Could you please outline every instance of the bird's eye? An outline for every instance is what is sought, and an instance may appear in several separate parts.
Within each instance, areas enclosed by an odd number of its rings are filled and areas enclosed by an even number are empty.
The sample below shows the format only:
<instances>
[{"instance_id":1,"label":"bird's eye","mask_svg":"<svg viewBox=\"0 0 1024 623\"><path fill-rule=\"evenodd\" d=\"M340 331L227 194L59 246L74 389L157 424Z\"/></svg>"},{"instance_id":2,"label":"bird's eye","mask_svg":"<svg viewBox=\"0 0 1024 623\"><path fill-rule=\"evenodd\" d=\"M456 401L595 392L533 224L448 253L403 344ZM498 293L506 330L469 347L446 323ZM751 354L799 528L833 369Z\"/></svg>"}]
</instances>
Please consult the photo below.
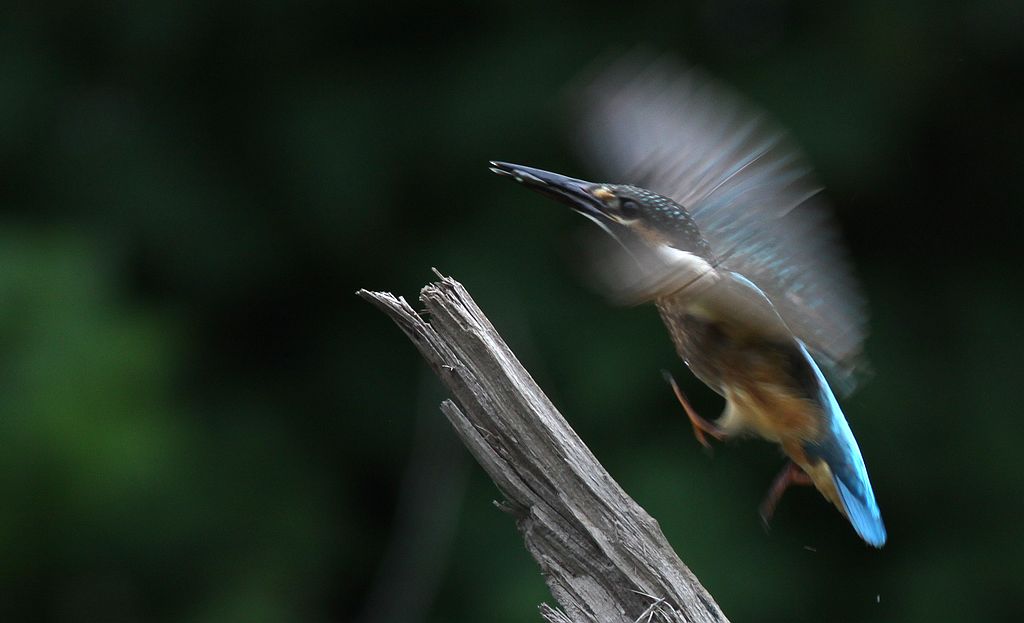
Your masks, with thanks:
<instances>
[{"instance_id":1,"label":"bird's eye","mask_svg":"<svg viewBox=\"0 0 1024 623\"><path fill-rule=\"evenodd\" d=\"M625 219L634 219L640 216L640 207L638 203L631 199L622 199L620 202L619 209L620 215Z\"/></svg>"}]
</instances>

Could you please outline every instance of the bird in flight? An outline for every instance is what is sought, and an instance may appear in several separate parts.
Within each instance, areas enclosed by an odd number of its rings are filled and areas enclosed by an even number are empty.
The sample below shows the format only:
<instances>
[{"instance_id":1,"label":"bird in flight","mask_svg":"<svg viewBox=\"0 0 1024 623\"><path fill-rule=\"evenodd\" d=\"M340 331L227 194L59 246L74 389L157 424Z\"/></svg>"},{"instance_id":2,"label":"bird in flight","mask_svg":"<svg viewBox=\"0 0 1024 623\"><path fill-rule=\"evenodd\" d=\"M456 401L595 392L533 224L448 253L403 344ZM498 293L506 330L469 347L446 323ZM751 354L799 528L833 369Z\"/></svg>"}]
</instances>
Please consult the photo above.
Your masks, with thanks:
<instances>
[{"instance_id":1,"label":"bird in flight","mask_svg":"<svg viewBox=\"0 0 1024 623\"><path fill-rule=\"evenodd\" d=\"M667 378L701 443L752 434L778 444L789 460L772 485L759 511L766 525L787 486L811 483L847 518L858 535L874 548L885 545L886 532L858 444L835 396L851 393L863 368L862 347L866 331L866 308L843 257L843 250L804 158L781 130L738 95L701 72L666 59L642 59L626 57L590 77L577 92L580 152L607 182L590 182L522 165L492 161L491 170L572 208L598 225L610 244L595 253L595 275L606 292L619 303L655 304L679 355L695 376L725 399L724 412L712 422L696 413L670 374Z\"/></svg>"}]
</instances>

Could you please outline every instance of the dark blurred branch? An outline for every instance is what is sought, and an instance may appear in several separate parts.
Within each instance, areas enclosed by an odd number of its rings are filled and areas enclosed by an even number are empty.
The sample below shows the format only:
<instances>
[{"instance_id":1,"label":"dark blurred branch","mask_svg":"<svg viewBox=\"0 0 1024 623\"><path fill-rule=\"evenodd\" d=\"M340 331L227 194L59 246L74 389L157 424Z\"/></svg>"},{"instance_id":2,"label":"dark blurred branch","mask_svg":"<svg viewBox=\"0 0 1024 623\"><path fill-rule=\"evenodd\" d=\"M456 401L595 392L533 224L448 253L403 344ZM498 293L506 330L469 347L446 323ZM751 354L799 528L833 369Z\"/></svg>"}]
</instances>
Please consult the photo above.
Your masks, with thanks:
<instances>
[{"instance_id":1,"label":"dark blurred branch","mask_svg":"<svg viewBox=\"0 0 1024 623\"><path fill-rule=\"evenodd\" d=\"M726 620L716 603L670 547L657 524L608 474L525 370L460 283L446 277L422 289L420 298L431 318L429 324L402 299L387 293L360 291L359 295L375 304L399 325L452 393L457 403L446 401L440 406L465 444L508 500L500 505L515 516L527 548L539 564L546 581L565 614L543 605L541 615L550 622L610 622L663 621L708 622Z\"/></svg>"},{"instance_id":2,"label":"dark blurred branch","mask_svg":"<svg viewBox=\"0 0 1024 623\"><path fill-rule=\"evenodd\" d=\"M416 413L413 443L398 493L393 527L389 531L389 540L383 551L371 589L366 593L361 612L353 623L411 623L425 620L440 585L458 529L458 516L462 507L470 464L444 421L437 417L436 405L443 390L437 387L429 370L423 368L415 395Z\"/></svg>"}]
</instances>

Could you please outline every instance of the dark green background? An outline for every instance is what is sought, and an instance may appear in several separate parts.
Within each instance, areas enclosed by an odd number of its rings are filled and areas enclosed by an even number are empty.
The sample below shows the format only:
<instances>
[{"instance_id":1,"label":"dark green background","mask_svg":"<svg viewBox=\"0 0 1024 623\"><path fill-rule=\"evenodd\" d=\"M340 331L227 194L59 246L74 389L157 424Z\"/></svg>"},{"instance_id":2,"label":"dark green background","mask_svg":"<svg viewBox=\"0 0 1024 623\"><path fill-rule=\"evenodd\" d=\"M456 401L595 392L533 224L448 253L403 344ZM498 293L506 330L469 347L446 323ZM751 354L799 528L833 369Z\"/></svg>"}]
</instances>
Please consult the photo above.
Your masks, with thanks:
<instances>
[{"instance_id":1,"label":"dark green background","mask_svg":"<svg viewBox=\"0 0 1024 623\"><path fill-rule=\"evenodd\" d=\"M674 546L734 621L987 621L1024 616L1024 440L1020 416L1024 168L1024 7L1018 2L731 2L690 3L460 3L439 10L410 3L333 4L174 2L46 3L2 10L0 43L0 618L6 621L537 621L536 603L551 598L507 517L490 505L497 492L459 446L435 407L443 395L399 330L352 293L361 286L414 296L435 266L463 281L530 370L625 489L656 517ZM756 507L782 460L774 448L753 440L702 453L658 371L673 369L701 412L715 414L721 401L682 369L652 309L612 309L582 285L573 257L582 220L486 171L492 157L588 176L569 148L560 99L564 85L597 56L639 44L682 55L731 83L791 128L826 184L872 307L873 380L844 405L868 464L891 539L881 552L863 546L840 516L810 489L788 493L768 534L759 525Z\"/></svg>"}]
</instances>

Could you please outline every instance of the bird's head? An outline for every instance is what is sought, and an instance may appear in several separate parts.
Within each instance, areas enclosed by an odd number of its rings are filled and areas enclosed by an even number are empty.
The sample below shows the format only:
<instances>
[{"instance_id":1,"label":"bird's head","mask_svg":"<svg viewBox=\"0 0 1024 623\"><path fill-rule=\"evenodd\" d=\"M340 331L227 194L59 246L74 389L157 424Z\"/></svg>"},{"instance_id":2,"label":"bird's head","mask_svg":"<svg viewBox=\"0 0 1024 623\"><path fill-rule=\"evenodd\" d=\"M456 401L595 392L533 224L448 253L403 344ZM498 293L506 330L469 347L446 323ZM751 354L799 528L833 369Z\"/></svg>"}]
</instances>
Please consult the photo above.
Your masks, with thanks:
<instances>
[{"instance_id":1,"label":"bird's head","mask_svg":"<svg viewBox=\"0 0 1024 623\"><path fill-rule=\"evenodd\" d=\"M655 253L669 253L684 252L705 260L710 260L711 251L689 213L682 207L667 197L637 186L589 182L534 168L501 162L490 162L493 173L508 177L541 194L564 204L594 222L625 247L635 249L638 244Z\"/></svg>"},{"instance_id":2,"label":"bird's head","mask_svg":"<svg viewBox=\"0 0 1024 623\"><path fill-rule=\"evenodd\" d=\"M541 194L565 204L595 223L617 243L612 247L596 245L591 254L596 271L592 273L597 285L619 303L637 304L671 294L687 288L708 286L716 281L715 259L710 248L688 211L669 198L638 186L589 182L529 167L501 162L491 162L491 170L500 175L508 177ZM626 252L616 254L615 247Z\"/></svg>"}]
</instances>

